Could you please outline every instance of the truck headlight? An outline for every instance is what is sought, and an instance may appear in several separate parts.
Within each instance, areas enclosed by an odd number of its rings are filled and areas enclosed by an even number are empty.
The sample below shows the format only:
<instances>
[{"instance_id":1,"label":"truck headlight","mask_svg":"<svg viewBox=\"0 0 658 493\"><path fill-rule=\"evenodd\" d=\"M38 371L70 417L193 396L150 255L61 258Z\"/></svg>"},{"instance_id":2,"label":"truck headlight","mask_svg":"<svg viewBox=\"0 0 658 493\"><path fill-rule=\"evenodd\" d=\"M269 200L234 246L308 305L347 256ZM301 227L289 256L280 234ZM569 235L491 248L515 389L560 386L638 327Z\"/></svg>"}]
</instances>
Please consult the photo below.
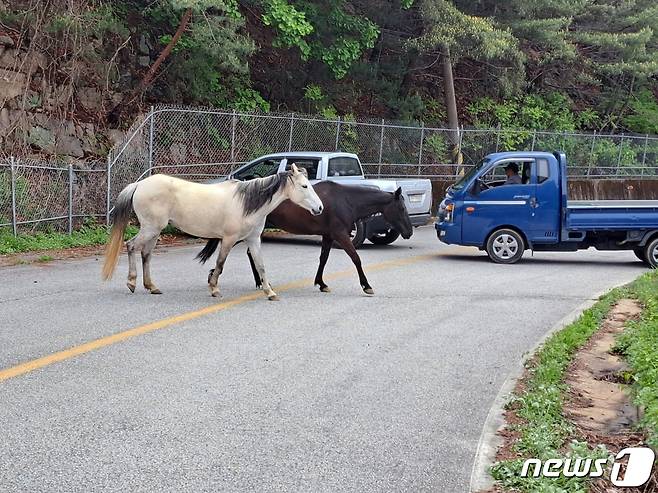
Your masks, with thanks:
<instances>
[{"instance_id":1,"label":"truck headlight","mask_svg":"<svg viewBox=\"0 0 658 493\"><path fill-rule=\"evenodd\" d=\"M452 222L453 216L454 204L450 203L452 204L448 204L445 206L444 221L447 222Z\"/></svg>"}]
</instances>

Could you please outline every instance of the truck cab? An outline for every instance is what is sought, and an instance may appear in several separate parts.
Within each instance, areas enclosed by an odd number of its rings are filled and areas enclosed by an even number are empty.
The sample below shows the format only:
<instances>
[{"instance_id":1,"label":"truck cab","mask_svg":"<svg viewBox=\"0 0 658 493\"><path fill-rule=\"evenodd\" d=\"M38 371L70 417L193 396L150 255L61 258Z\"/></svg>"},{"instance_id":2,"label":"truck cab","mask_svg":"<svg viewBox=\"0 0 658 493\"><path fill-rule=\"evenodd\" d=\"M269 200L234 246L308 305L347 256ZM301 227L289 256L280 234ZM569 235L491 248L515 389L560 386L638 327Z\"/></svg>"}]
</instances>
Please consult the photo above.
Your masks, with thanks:
<instances>
[{"instance_id":1,"label":"truck cab","mask_svg":"<svg viewBox=\"0 0 658 493\"><path fill-rule=\"evenodd\" d=\"M537 251L572 251L594 247L601 250L633 249L639 258L654 267L658 260L658 201L567 201L566 155L558 153L538 152L503 152L489 155L451 186L439 207L436 227L439 240L448 244L475 246L486 251L490 258L497 263L513 263L519 260L527 248Z\"/></svg>"}]
</instances>

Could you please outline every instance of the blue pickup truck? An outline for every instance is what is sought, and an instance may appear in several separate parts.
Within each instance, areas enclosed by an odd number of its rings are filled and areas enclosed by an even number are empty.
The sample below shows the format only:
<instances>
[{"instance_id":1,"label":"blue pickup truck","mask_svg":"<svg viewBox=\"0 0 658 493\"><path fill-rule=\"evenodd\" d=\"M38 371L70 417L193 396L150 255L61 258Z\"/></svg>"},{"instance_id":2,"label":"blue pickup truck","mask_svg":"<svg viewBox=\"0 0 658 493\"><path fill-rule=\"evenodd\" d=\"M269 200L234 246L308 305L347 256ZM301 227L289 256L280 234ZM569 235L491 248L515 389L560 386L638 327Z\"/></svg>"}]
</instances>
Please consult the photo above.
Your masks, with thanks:
<instances>
[{"instance_id":1,"label":"blue pickup truck","mask_svg":"<svg viewBox=\"0 0 658 493\"><path fill-rule=\"evenodd\" d=\"M439 240L448 244L475 246L486 251L491 260L498 263L511 264L517 262L527 249L535 251L574 251L593 247L599 250L632 250L638 258L654 269L658 266L658 201L611 200L591 201L571 201L567 199L567 163L565 154L542 152L503 152L489 155L448 189L445 198L439 206L436 228Z\"/></svg>"}]
</instances>

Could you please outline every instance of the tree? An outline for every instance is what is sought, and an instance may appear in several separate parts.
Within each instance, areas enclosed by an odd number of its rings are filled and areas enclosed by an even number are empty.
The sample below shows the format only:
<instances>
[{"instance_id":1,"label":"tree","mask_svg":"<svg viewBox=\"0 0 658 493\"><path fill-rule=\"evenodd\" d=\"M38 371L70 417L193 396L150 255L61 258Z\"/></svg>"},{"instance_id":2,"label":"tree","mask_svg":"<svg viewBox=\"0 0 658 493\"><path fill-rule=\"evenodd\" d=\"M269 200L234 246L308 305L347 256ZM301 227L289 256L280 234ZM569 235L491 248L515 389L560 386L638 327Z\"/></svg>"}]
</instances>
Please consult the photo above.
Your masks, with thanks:
<instances>
[{"instance_id":1,"label":"tree","mask_svg":"<svg viewBox=\"0 0 658 493\"><path fill-rule=\"evenodd\" d=\"M416 4L422 23L420 35L409 42L410 46L426 57L431 56L440 62L443 72L444 96L447 110L449 126L452 130L450 137L454 162L459 162L459 142L457 113L453 75L453 65L463 58L468 58L486 63L490 66L502 92L509 93L518 88L522 80L518 75L523 65L524 57L518 48L517 41L508 30L498 28L489 20L468 14L458 9L453 2L445 0L421 0ZM434 64L428 64L428 70Z\"/></svg>"},{"instance_id":2,"label":"tree","mask_svg":"<svg viewBox=\"0 0 658 493\"><path fill-rule=\"evenodd\" d=\"M150 66L138 85L131 91L113 108L108 117L109 121L119 122L126 111L151 88L161 66L172 58L170 65L176 69L169 86L180 87L183 81L191 100L207 103L219 103L226 99L225 86L221 84L221 80L230 81L235 74L248 75L246 59L254 50L253 42L239 32L244 24L234 0L161 0L142 9L148 19L156 20L156 24L173 28L173 34L162 34L157 39L163 47L156 59Z\"/></svg>"},{"instance_id":3,"label":"tree","mask_svg":"<svg viewBox=\"0 0 658 493\"><path fill-rule=\"evenodd\" d=\"M531 2L523 0L511 0L507 2L477 2L479 14L490 16L501 25L508 27L519 40L524 50L528 54L527 79L539 91L559 89L577 99L598 105L600 110L610 115L603 125L623 113L627 102L635 89L649 85L651 76L658 74L658 5L652 0L636 0L620 2L615 0L538 0Z\"/></svg>"}]
</instances>

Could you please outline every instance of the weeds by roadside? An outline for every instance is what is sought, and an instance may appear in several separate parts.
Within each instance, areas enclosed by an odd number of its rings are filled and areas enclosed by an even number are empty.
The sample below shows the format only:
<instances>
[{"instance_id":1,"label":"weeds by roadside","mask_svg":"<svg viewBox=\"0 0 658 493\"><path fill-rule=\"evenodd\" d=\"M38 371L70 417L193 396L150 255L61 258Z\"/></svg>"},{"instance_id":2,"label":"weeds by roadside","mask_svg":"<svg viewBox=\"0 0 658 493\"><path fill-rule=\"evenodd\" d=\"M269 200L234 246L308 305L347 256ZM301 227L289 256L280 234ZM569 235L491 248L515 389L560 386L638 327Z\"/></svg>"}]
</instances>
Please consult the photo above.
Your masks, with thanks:
<instances>
[{"instance_id":1,"label":"weeds by roadside","mask_svg":"<svg viewBox=\"0 0 658 493\"><path fill-rule=\"evenodd\" d=\"M520 436L514 448L523 458L498 462L492 466L492 475L504 487L537 492L548 491L581 492L585 491L586 479L577 477L541 478L522 478L520 474L524 459L530 457L542 459L565 457L564 449L568 438L573 432L573 428L563 415L563 394L567 388L564 382L564 375L576 351L594 334L614 303L626 293L623 289L617 289L601 298L593 307L585 311L577 320L549 338L528 364L528 375L523 392L515 396L508 406L513 409L522 422L514 428ZM566 457L595 459L607 456L607 450L600 448L590 449L585 442L574 441L568 444Z\"/></svg>"},{"instance_id":2,"label":"weeds by roadside","mask_svg":"<svg viewBox=\"0 0 658 493\"><path fill-rule=\"evenodd\" d=\"M613 290L601 298L594 306L583 313L580 318L549 338L527 365L527 374L507 408L514 413L517 422L508 425L516 440L511 450L520 458L499 461L491 467L491 473L503 490L542 492L587 492L588 479L561 475L556 478L524 478L519 475L526 458L537 458L543 460L554 458L605 458L611 453L602 446L594 447L582 441L571 440L575 431L573 425L564 417L563 407L567 386L564 382L565 374L575 354L598 329L614 304L623 297L633 297L639 299L645 309L639 321L632 322L618 340L615 350L625 356L631 368L632 389L635 403L644 409L644 416L639 424L647 433L649 446L658 447L658 356L658 274L654 272L644 275L626 287Z\"/></svg>"},{"instance_id":3,"label":"weeds by roadside","mask_svg":"<svg viewBox=\"0 0 658 493\"><path fill-rule=\"evenodd\" d=\"M56 250L105 244L109 237L109 228L104 225L99 225L91 221L85 221L84 225L70 234L53 231L47 231L30 234L21 234L14 236L10 228L0 228L0 255L37 251ZM138 233L138 226L130 225L126 229L125 236L126 240ZM167 226L161 234L181 234L173 226Z\"/></svg>"},{"instance_id":4,"label":"weeds by roadside","mask_svg":"<svg viewBox=\"0 0 658 493\"><path fill-rule=\"evenodd\" d=\"M32 234L20 234L16 237L9 229L0 230L0 255L33 251L51 250L104 244L107 240L109 236L109 231L106 226L96 225L83 226L78 230L73 231L71 235L59 232L48 232ZM137 233L137 229L135 226L129 226L125 236L129 237Z\"/></svg>"}]
</instances>

